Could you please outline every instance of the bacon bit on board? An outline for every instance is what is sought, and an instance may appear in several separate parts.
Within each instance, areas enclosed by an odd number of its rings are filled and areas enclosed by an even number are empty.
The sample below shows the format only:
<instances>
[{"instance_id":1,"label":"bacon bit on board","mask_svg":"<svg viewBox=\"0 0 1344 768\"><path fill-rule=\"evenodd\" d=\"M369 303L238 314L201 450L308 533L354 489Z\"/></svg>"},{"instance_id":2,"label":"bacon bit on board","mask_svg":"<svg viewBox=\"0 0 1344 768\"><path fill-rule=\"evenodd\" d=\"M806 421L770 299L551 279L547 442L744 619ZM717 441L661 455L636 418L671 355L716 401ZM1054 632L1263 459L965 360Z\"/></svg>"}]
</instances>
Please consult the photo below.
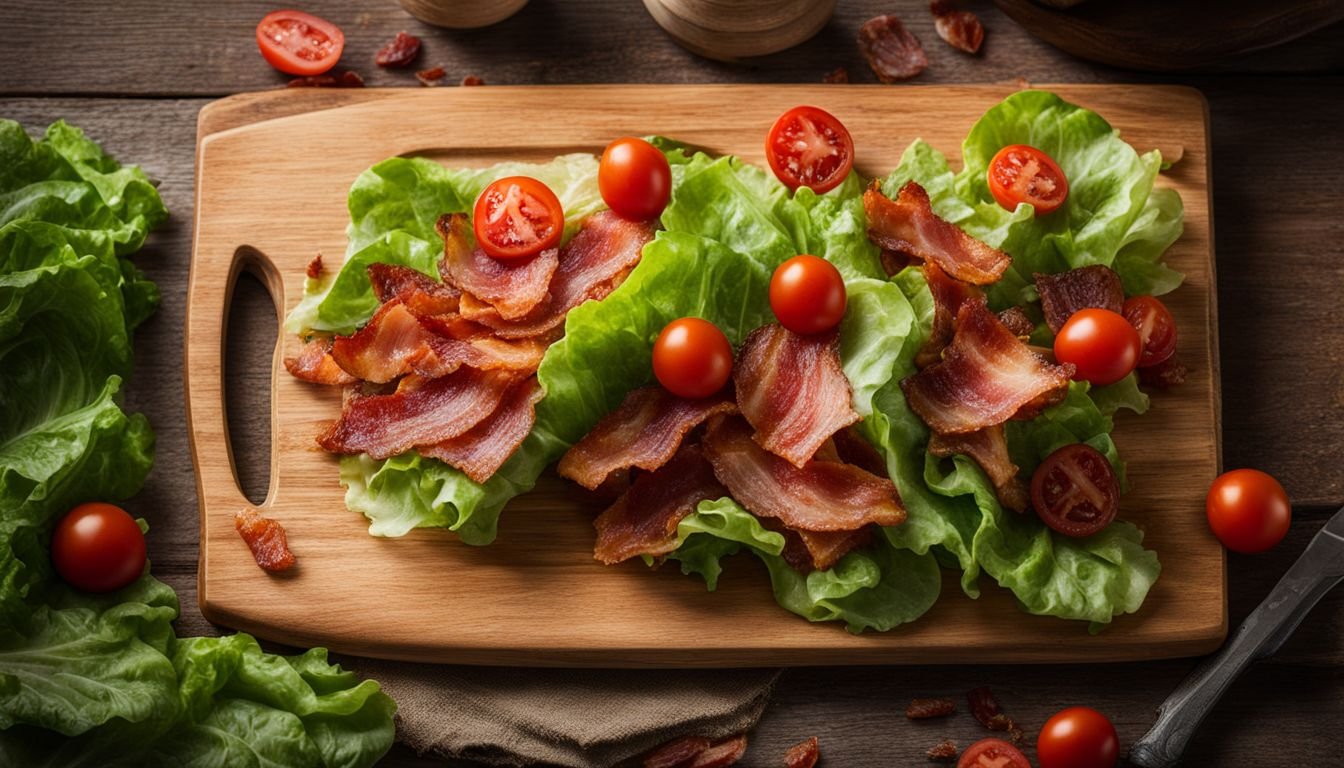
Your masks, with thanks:
<instances>
[{"instance_id":1,"label":"bacon bit on board","mask_svg":"<svg viewBox=\"0 0 1344 768\"><path fill-rule=\"evenodd\" d=\"M737 763L745 753L747 748L747 734L739 734L716 744L703 751L688 764L687 768L726 768Z\"/></svg>"},{"instance_id":2,"label":"bacon bit on board","mask_svg":"<svg viewBox=\"0 0 1344 768\"><path fill-rule=\"evenodd\" d=\"M331 354L333 339L328 336L315 336L304 344L298 355L284 358L284 366L295 378L312 383L331 385L342 385L355 383L357 379L342 369Z\"/></svg>"},{"instance_id":3,"label":"bacon bit on board","mask_svg":"<svg viewBox=\"0 0 1344 768\"><path fill-rule=\"evenodd\" d=\"M890 84L914 78L928 66L927 57L918 39L908 31L896 15L883 15L871 19L861 27L858 38L858 44L873 71L881 82Z\"/></svg>"},{"instance_id":4,"label":"bacon bit on board","mask_svg":"<svg viewBox=\"0 0 1344 768\"><path fill-rule=\"evenodd\" d=\"M395 38L378 51L375 57L375 62L379 67L396 68L402 68L409 67L418 55L421 48L421 41L418 37L411 35L404 31L399 31Z\"/></svg>"},{"instance_id":5,"label":"bacon bit on board","mask_svg":"<svg viewBox=\"0 0 1344 768\"><path fill-rule=\"evenodd\" d=\"M818 739L814 736L793 746L786 752L784 761L786 768L814 768L820 756Z\"/></svg>"},{"instance_id":6,"label":"bacon bit on board","mask_svg":"<svg viewBox=\"0 0 1344 768\"><path fill-rule=\"evenodd\" d=\"M945 740L927 750L926 755L930 761L949 762L957 758L959 751L955 743L949 739Z\"/></svg>"},{"instance_id":7,"label":"bacon bit on board","mask_svg":"<svg viewBox=\"0 0 1344 768\"><path fill-rule=\"evenodd\" d=\"M982 45L985 33L983 26L974 12L956 9L949 0L931 0L930 9L934 17L936 31L943 40L953 47L971 54L977 53Z\"/></svg>"},{"instance_id":8,"label":"bacon bit on board","mask_svg":"<svg viewBox=\"0 0 1344 768\"><path fill-rule=\"evenodd\" d=\"M956 709L954 701L950 698L917 698L912 700L905 713L907 718L913 720L937 718L949 716L955 713Z\"/></svg>"},{"instance_id":9,"label":"bacon bit on board","mask_svg":"<svg viewBox=\"0 0 1344 768\"><path fill-rule=\"evenodd\" d=\"M305 271L308 278L313 279L317 279L323 274L323 265L322 256L319 252L307 265Z\"/></svg>"},{"instance_id":10,"label":"bacon bit on board","mask_svg":"<svg viewBox=\"0 0 1344 768\"><path fill-rule=\"evenodd\" d=\"M363 79L356 71L348 70L342 72L338 75L323 75L294 78L287 83L287 87L324 87L347 88L360 88L366 86Z\"/></svg>"},{"instance_id":11,"label":"bacon bit on board","mask_svg":"<svg viewBox=\"0 0 1344 768\"><path fill-rule=\"evenodd\" d=\"M438 86L443 78L446 76L446 71L442 65L427 69L418 71L415 74L417 79L423 86L430 87Z\"/></svg>"},{"instance_id":12,"label":"bacon bit on board","mask_svg":"<svg viewBox=\"0 0 1344 768\"><path fill-rule=\"evenodd\" d=\"M460 82L460 86L469 87L478 86L482 86L486 84L483 78L476 75L465 75Z\"/></svg>"},{"instance_id":13,"label":"bacon bit on board","mask_svg":"<svg viewBox=\"0 0 1344 768\"><path fill-rule=\"evenodd\" d=\"M643 768L678 768L684 765L704 751L709 748L711 742L706 738L699 736L684 736L667 743L657 748L645 756L643 760Z\"/></svg>"},{"instance_id":14,"label":"bacon bit on board","mask_svg":"<svg viewBox=\"0 0 1344 768\"><path fill-rule=\"evenodd\" d=\"M1000 707L989 688L981 686L967 693L968 703L972 713L981 724L991 731L1007 732L1015 743L1021 743L1024 734L1012 718L1002 712Z\"/></svg>"},{"instance_id":15,"label":"bacon bit on board","mask_svg":"<svg viewBox=\"0 0 1344 768\"><path fill-rule=\"evenodd\" d=\"M822 79L823 83L834 84L847 84L851 81L848 69L844 66L840 66L827 73Z\"/></svg>"},{"instance_id":16,"label":"bacon bit on board","mask_svg":"<svg viewBox=\"0 0 1344 768\"><path fill-rule=\"evenodd\" d=\"M1166 360L1155 365L1138 369L1139 378L1141 383L1162 389L1167 389L1184 383L1188 375L1188 368L1173 354Z\"/></svg>"},{"instance_id":17,"label":"bacon bit on board","mask_svg":"<svg viewBox=\"0 0 1344 768\"><path fill-rule=\"evenodd\" d=\"M287 570L295 564L296 558L288 547L285 529L278 521L260 515L254 508L242 508L235 513L235 528L249 547L258 566L269 572L276 573Z\"/></svg>"}]
</instances>

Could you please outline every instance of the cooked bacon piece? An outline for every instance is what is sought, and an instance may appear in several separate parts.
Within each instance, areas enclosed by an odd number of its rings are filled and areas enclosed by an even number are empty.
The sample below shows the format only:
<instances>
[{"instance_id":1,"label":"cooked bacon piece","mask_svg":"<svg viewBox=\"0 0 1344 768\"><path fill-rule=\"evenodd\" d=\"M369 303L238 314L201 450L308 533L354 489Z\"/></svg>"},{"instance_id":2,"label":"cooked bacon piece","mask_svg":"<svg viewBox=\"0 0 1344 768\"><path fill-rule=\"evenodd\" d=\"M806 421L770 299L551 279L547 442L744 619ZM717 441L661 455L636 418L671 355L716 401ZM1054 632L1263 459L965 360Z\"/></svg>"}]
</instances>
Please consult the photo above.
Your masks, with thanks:
<instances>
[{"instance_id":1,"label":"cooked bacon piece","mask_svg":"<svg viewBox=\"0 0 1344 768\"><path fill-rule=\"evenodd\" d=\"M715 415L736 413L737 405L723 394L695 401L675 396L658 384L631 391L619 406L603 418L561 458L556 471L562 476L571 479L590 490L598 489L613 472L631 468L653 471L667 463L676 452L689 432Z\"/></svg>"},{"instance_id":2,"label":"cooked bacon piece","mask_svg":"<svg viewBox=\"0 0 1344 768\"><path fill-rule=\"evenodd\" d=\"M995 488L996 495L1003 506L1019 513L1025 512L1029 503L1028 489L1018 475L1019 468L1010 459L1005 432L1002 424L997 424L971 433L948 435L933 433L928 444L928 451L937 457L948 457L959 454L968 456L982 468Z\"/></svg>"},{"instance_id":3,"label":"cooked bacon piece","mask_svg":"<svg viewBox=\"0 0 1344 768\"><path fill-rule=\"evenodd\" d=\"M361 88L365 86L364 80L357 72L348 70L335 75L329 74L293 78L287 83L287 87L314 87Z\"/></svg>"},{"instance_id":4,"label":"cooked bacon piece","mask_svg":"<svg viewBox=\"0 0 1344 768\"><path fill-rule=\"evenodd\" d=\"M535 405L545 396L535 376L514 385L491 415L463 434L435 445L421 448L420 453L458 468L475 482L484 483L513 455L531 431L535 421Z\"/></svg>"},{"instance_id":5,"label":"cooked bacon piece","mask_svg":"<svg viewBox=\"0 0 1344 768\"><path fill-rule=\"evenodd\" d=\"M375 62L379 67L402 68L409 67L420 52L421 46L421 41L418 37L411 35L404 31L399 31L395 38L380 49L375 56Z\"/></svg>"},{"instance_id":6,"label":"cooked bacon piece","mask_svg":"<svg viewBox=\"0 0 1344 768\"><path fill-rule=\"evenodd\" d=\"M747 748L747 734L739 734L714 745L700 753L688 764L686 768L727 768L737 763L745 753Z\"/></svg>"},{"instance_id":7,"label":"cooked bacon piece","mask_svg":"<svg viewBox=\"0 0 1344 768\"><path fill-rule=\"evenodd\" d=\"M439 268L445 282L493 307L502 319L515 320L526 315L546 299L550 283L558 265L559 249L547 249L528 261L520 263L508 263L491 257L479 248L472 248L467 233L467 216L456 212L440 217L435 227L444 244L444 254Z\"/></svg>"},{"instance_id":8,"label":"cooked bacon piece","mask_svg":"<svg viewBox=\"0 0 1344 768\"><path fill-rule=\"evenodd\" d=\"M832 438L838 460L854 465L879 477L884 477L889 475L885 459L871 443L856 432L856 427L851 426L836 433Z\"/></svg>"},{"instance_id":9,"label":"cooked bacon piece","mask_svg":"<svg viewBox=\"0 0 1344 768\"><path fill-rule=\"evenodd\" d=\"M910 79L920 74L927 66L927 57L918 39L906 29L898 17L894 15L882 15L869 20L861 27L858 37L858 44L873 71L881 82L888 84Z\"/></svg>"},{"instance_id":10,"label":"cooked bacon piece","mask_svg":"<svg viewBox=\"0 0 1344 768\"><path fill-rule=\"evenodd\" d=\"M1034 353L989 311L983 299L965 301L957 315L953 340L945 350L941 361L903 380L901 386L911 407L933 431L945 434L964 434L1001 423L1009 419L1023 406L1050 392L1067 387L1074 371L1072 365L1053 365Z\"/></svg>"},{"instance_id":11,"label":"cooked bacon piece","mask_svg":"<svg viewBox=\"0 0 1344 768\"><path fill-rule=\"evenodd\" d=\"M459 84L460 86L467 87L482 86L486 84L482 77L472 74L468 74L462 78Z\"/></svg>"},{"instance_id":12,"label":"cooked bacon piece","mask_svg":"<svg viewBox=\"0 0 1344 768\"><path fill-rule=\"evenodd\" d=\"M711 422L703 442L706 456L714 467L715 474L740 504L759 517L775 518L790 528L808 531L854 531L872 523L889 526L902 524L906 516L894 484L888 479L876 476L852 465L826 461L809 461L801 469L761 448L752 437L750 425L738 417L721 417Z\"/></svg>"},{"instance_id":13,"label":"cooked bacon piece","mask_svg":"<svg viewBox=\"0 0 1344 768\"><path fill-rule=\"evenodd\" d=\"M1188 368L1173 354L1164 361L1155 365L1137 369L1140 381L1144 384L1162 389L1167 389L1184 383L1188 375Z\"/></svg>"},{"instance_id":14,"label":"cooked bacon piece","mask_svg":"<svg viewBox=\"0 0 1344 768\"><path fill-rule=\"evenodd\" d=\"M837 531L819 532L790 529L768 519L762 524L785 535L785 546L780 556L793 568L803 573L809 573L814 570L828 570L852 550L868 545L872 540L872 527L868 526L854 531Z\"/></svg>"},{"instance_id":15,"label":"cooked bacon piece","mask_svg":"<svg viewBox=\"0 0 1344 768\"><path fill-rule=\"evenodd\" d=\"M881 248L898 251L926 262L934 261L951 277L976 285L996 283L1011 264L1011 257L1006 253L968 235L956 225L941 218L933 211L926 191L913 180L905 184L894 201L882 194L879 181L875 181L864 193L864 205L869 224L868 237Z\"/></svg>"},{"instance_id":16,"label":"cooked bacon piece","mask_svg":"<svg viewBox=\"0 0 1344 768\"><path fill-rule=\"evenodd\" d=\"M917 698L912 700L905 713L907 718L912 720L929 719L949 716L955 713L956 709L955 702L950 698Z\"/></svg>"},{"instance_id":17,"label":"cooked bacon piece","mask_svg":"<svg viewBox=\"0 0 1344 768\"><path fill-rule=\"evenodd\" d=\"M974 12L954 8L948 0L932 0L930 8L933 15L937 34L946 42L953 47L971 54L977 53L982 45L985 33L983 26Z\"/></svg>"},{"instance_id":18,"label":"cooked bacon piece","mask_svg":"<svg viewBox=\"0 0 1344 768\"><path fill-rule=\"evenodd\" d=\"M954 331L954 322L961 305L967 300L979 298L984 295L977 287L950 277L936 262L924 262L922 270L934 303L934 314L929 335L915 358L916 367L923 368L940 361L943 350L952 339Z\"/></svg>"},{"instance_id":19,"label":"cooked bacon piece","mask_svg":"<svg viewBox=\"0 0 1344 768\"><path fill-rule=\"evenodd\" d=\"M786 768L814 768L820 758L818 738L813 736L793 746L786 752L784 760Z\"/></svg>"},{"instance_id":20,"label":"cooked bacon piece","mask_svg":"<svg viewBox=\"0 0 1344 768\"><path fill-rule=\"evenodd\" d=\"M641 474L621 497L596 519L597 540L594 548L595 558L603 563L614 564L638 555L660 556L672 552L677 546L676 533L679 522L694 511L699 502L728 495L726 491L716 478L713 469L705 459L699 446L686 445L673 458L654 472Z\"/></svg>"},{"instance_id":21,"label":"cooked bacon piece","mask_svg":"<svg viewBox=\"0 0 1344 768\"><path fill-rule=\"evenodd\" d=\"M737 398L743 415L755 429L755 438L762 447L800 467L806 464L833 434L861 418L852 405L852 390L840 364L837 333L808 336L797 335L776 323L753 330L742 344L733 372Z\"/></svg>"},{"instance_id":22,"label":"cooked bacon piece","mask_svg":"<svg viewBox=\"0 0 1344 768\"><path fill-rule=\"evenodd\" d=\"M709 748L711 743L709 739L699 736L684 736L667 743L657 748L645 756L643 760L643 768L682 768L702 752Z\"/></svg>"},{"instance_id":23,"label":"cooked bacon piece","mask_svg":"<svg viewBox=\"0 0 1344 768\"><path fill-rule=\"evenodd\" d=\"M286 533L282 525L276 520L261 516L255 509L245 508L235 512L235 527L251 551L258 566L267 571L273 573L287 570L295 564L295 557L288 547Z\"/></svg>"},{"instance_id":24,"label":"cooked bacon piece","mask_svg":"<svg viewBox=\"0 0 1344 768\"><path fill-rule=\"evenodd\" d=\"M464 340L460 340L437 337L424 349L410 360L411 371L426 378L435 378L449 374L463 366L484 370L503 370L527 373L537 371L547 347L544 342L533 339L505 340L487 336Z\"/></svg>"},{"instance_id":25,"label":"cooked bacon piece","mask_svg":"<svg viewBox=\"0 0 1344 768\"><path fill-rule=\"evenodd\" d=\"M297 356L284 358L284 366L294 377L313 383L333 385L352 384L357 380L340 367L330 354L334 342L331 337L318 336L313 338L304 345Z\"/></svg>"},{"instance_id":26,"label":"cooked bacon piece","mask_svg":"<svg viewBox=\"0 0 1344 768\"><path fill-rule=\"evenodd\" d=\"M1034 274L1034 282L1040 297L1043 313L1047 324L1056 334L1073 313L1085 308L1103 308L1119 313L1124 303L1123 287L1119 276L1113 269L1103 265L1092 265L1052 275L1038 273Z\"/></svg>"},{"instance_id":27,"label":"cooked bacon piece","mask_svg":"<svg viewBox=\"0 0 1344 768\"><path fill-rule=\"evenodd\" d=\"M445 67L439 66L434 67L417 71L415 74L416 79L424 86L429 87L437 87L446 75Z\"/></svg>"},{"instance_id":28,"label":"cooked bacon piece","mask_svg":"<svg viewBox=\"0 0 1344 768\"><path fill-rule=\"evenodd\" d=\"M510 387L520 377L516 371L481 371L471 368L463 368L449 375L432 379L411 375L402 379L395 392L381 395L355 395L344 404L339 420L318 438L318 444L330 452L343 454L366 453L376 459L388 458L420 446L436 445L466 432L493 413Z\"/></svg>"},{"instance_id":29,"label":"cooked bacon piece","mask_svg":"<svg viewBox=\"0 0 1344 768\"><path fill-rule=\"evenodd\" d=\"M305 272L306 276L311 279L317 279L323 274L323 265L322 256L319 252L310 261L306 267Z\"/></svg>"},{"instance_id":30,"label":"cooked bacon piece","mask_svg":"<svg viewBox=\"0 0 1344 768\"><path fill-rule=\"evenodd\" d=\"M461 294L457 289L437 281L415 269L405 266L374 262L366 269L375 295L382 304L396 299L418 316L432 316L449 314L457 311Z\"/></svg>"},{"instance_id":31,"label":"cooked bacon piece","mask_svg":"<svg viewBox=\"0 0 1344 768\"><path fill-rule=\"evenodd\" d=\"M951 762L957 758L959 751L955 743L951 739L946 739L927 750L926 755L930 761L941 762Z\"/></svg>"},{"instance_id":32,"label":"cooked bacon piece","mask_svg":"<svg viewBox=\"0 0 1344 768\"><path fill-rule=\"evenodd\" d=\"M1035 331L1035 325L1021 307L1014 306L998 313L999 320L1015 335L1025 340Z\"/></svg>"}]
</instances>

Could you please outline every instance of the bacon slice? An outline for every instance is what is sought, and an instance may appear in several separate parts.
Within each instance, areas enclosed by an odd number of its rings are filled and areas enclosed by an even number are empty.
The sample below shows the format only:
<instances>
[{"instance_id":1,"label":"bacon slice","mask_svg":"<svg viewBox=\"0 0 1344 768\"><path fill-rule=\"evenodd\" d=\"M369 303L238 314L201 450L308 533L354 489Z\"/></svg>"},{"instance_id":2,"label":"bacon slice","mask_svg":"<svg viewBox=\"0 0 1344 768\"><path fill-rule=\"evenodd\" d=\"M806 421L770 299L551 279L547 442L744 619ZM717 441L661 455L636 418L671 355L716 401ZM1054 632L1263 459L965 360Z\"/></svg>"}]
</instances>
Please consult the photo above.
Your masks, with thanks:
<instances>
[{"instance_id":1,"label":"bacon slice","mask_svg":"<svg viewBox=\"0 0 1344 768\"><path fill-rule=\"evenodd\" d=\"M876 476L852 465L826 461L810 461L800 468L763 449L752 439L750 426L738 417L721 417L711 423L703 442L706 456L714 468L715 474L736 500L757 516L774 518L791 528L802 531L853 531L870 524L900 525L906 517L895 486L889 479Z\"/></svg>"},{"instance_id":2,"label":"bacon slice","mask_svg":"<svg viewBox=\"0 0 1344 768\"><path fill-rule=\"evenodd\" d=\"M531 431L535 421L535 405L545 395L535 376L515 384L491 415L463 434L435 445L419 449L422 455L439 460L459 469L475 482L484 483L513 455Z\"/></svg>"},{"instance_id":3,"label":"bacon slice","mask_svg":"<svg viewBox=\"0 0 1344 768\"><path fill-rule=\"evenodd\" d=\"M934 313L930 333L915 358L916 367L923 368L940 361L943 349L953 337L954 321L961 306L965 301L982 297L982 292L974 286L951 277L934 262L925 262L922 268L923 273L934 302Z\"/></svg>"},{"instance_id":4,"label":"bacon slice","mask_svg":"<svg viewBox=\"0 0 1344 768\"><path fill-rule=\"evenodd\" d=\"M776 323L754 330L743 343L733 373L737 399L743 415L755 429L755 438L762 447L800 467L804 466L834 433L861 419L852 406L852 389L841 367L835 333L813 336L795 334Z\"/></svg>"},{"instance_id":5,"label":"bacon slice","mask_svg":"<svg viewBox=\"0 0 1344 768\"><path fill-rule=\"evenodd\" d=\"M794 530L782 527L777 529L785 535L785 546L780 556L794 569L807 574L814 570L828 570L851 551L867 545L872 542L872 527L868 526L854 531L841 531L821 532Z\"/></svg>"},{"instance_id":6,"label":"bacon slice","mask_svg":"<svg viewBox=\"0 0 1344 768\"><path fill-rule=\"evenodd\" d=\"M412 375L402 379L395 392L381 395L354 395L344 404L340 419L318 438L319 445L330 452L342 454L367 453L375 459L389 458L417 447L435 445L463 434L492 414L520 374L507 371L481 371L471 368L463 368L449 375L431 380Z\"/></svg>"},{"instance_id":7,"label":"bacon slice","mask_svg":"<svg viewBox=\"0 0 1344 768\"><path fill-rule=\"evenodd\" d=\"M985 472L995 489L996 495L1003 506L1021 514L1026 511L1029 499L1027 487L1018 474L1019 467L1010 460L1004 427L1000 424L969 433L956 435L932 434L928 446L929 452L938 457L948 457L958 454L966 455L975 461Z\"/></svg>"},{"instance_id":8,"label":"bacon slice","mask_svg":"<svg viewBox=\"0 0 1344 768\"><path fill-rule=\"evenodd\" d=\"M296 558L288 547L285 529L278 521L260 515L255 509L245 508L235 512L235 527L251 551L258 566L269 572L279 572L287 570L295 564Z\"/></svg>"},{"instance_id":9,"label":"bacon slice","mask_svg":"<svg viewBox=\"0 0 1344 768\"><path fill-rule=\"evenodd\" d=\"M861 27L858 37L858 44L873 71L880 81L888 84L910 79L921 73L927 66L927 57L919 41L905 27L896 15L882 15L869 20Z\"/></svg>"},{"instance_id":10,"label":"bacon slice","mask_svg":"<svg viewBox=\"0 0 1344 768\"><path fill-rule=\"evenodd\" d=\"M473 248L467 235L467 217L462 213L444 214L437 220L436 230L444 242L444 255L440 265L440 272L445 282L493 307L501 319L512 320L525 316L546 299L551 281L559 263L559 249L547 249L524 263L508 263L492 258L479 248Z\"/></svg>"},{"instance_id":11,"label":"bacon slice","mask_svg":"<svg viewBox=\"0 0 1344 768\"><path fill-rule=\"evenodd\" d=\"M864 205L869 223L868 237L881 248L902 252L926 262L934 262L952 277L977 286L995 283L1011 265L1011 256L970 236L954 224L941 218L932 210L929 198L923 187L912 181L905 184L894 201L882 194L879 182L875 181L864 193Z\"/></svg>"},{"instance_id":12,"label":"bacon slice","mask_svg":"<svg viewBox=\"0 0 1344 768\"><path fill-rule=\"evenodd\" d=\"M597 560L610 565L638 555L661 556L676 550L676 527L702 500L719 498L727 494L698 446L688 445L680 449L673 458L656 471L640 475L622 496L596 519L597 539L594 552Z\"/></svg>"},{"instance_id":13,"label":"bacon slice","mask_svg":"<svg viewBox=\"0 0 1344 768\"><path fill-rule=\"evenodd\" d=\"M1053 365L1034 353L989 311L984 299L965 301L957 315L953 340L945 350L941 361L903 380L901 386L912 409L936 432L946 434L964 434L1002 423L1010 418L1021 408L1041 396L1067 387L1074 370L1072 365Z\"/></svg>"},{"instance_id":14,"label":"bacon slice","mask_svg":"<svg viewBox=\"0 0 1344 768\"><path fill-rule=\"evenodd\" d=\"M436 281L415 269L404 266L375 262L366 269L375 295L382 304L395 299L419 316L430 316L446 314L457 311L461 293L453 287Z\"/></svg>"},{"instance_id":15,"label":"bacon slice","mask_svg":"<svg viewBox=\"0 0 1344 768\"><path fill-rule=\"evenodd\" d=\"M1119 313L1123 307L1124 295L1121 279L1115 271L1105 265L1091 265L1052 275L1038 273L1034 274L1034 282L1040 297L1043 313L1047 324L1056 334L1073 313L1085 308L1102 308Z\"/></svg>"},{"instance_id":16,"label":"bacon slice","mask_svg":"<svg viewBox=\"0 0 1344 768\"><path fill-rule=\"evenodd\" d=\"M667 463L677 451L688 433L714 415L734 413L738 406L724 395L697 400L690 400L673 395L661 386L653 385L631 391L621 404L597 423L594 428L562 457L557 468L559 474L591 490L597 489L615 472L633 467L652 472Z\"/></svg>"},{"instance_id":17,"label":"bacon slice","mask_svg":"<svg viewBox=\"0 0 1344 768\"><path fill-rule=\"evenodd\" d=\"M331 355L333 341L331 337L318 336L313 338L304 345L297 356L284 358L285 368L295 377L312 383L332 385L342 385L354 383L356 379L340 367Z\"/></svg>"}]
</instances>

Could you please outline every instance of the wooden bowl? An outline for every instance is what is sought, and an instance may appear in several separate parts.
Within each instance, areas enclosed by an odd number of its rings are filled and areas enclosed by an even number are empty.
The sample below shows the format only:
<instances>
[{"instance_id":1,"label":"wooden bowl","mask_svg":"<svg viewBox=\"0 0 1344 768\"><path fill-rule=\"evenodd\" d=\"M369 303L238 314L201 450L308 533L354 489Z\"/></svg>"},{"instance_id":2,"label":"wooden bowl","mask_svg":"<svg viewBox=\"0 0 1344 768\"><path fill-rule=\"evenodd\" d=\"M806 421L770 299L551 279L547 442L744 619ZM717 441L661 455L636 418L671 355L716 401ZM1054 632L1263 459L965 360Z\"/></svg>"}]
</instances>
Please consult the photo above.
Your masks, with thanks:
<instances>
[{"instance_id":1,"label":"wooden bowl","mask_svg":"<svg viewBox=\"0 0 1344 768\"><path fill-rule=\"evenodd\" d=\"M837 0L644 0L645 7L661 27L686 49L709 58L726 61L778 52L803 42L817 34L832 15Z\"/></svg>"},{"instance_id":2,"label":"wooden bowl","mask_svg":"<svg viewBox=\"0 0 1344 768\"><path fill-rule=\"evenodd\" d=\"M526 5L529 0L399 0L402 8L419 20L438 26L452 28L475 28L487 26L497 23L513 15Z\"/></svg>"}]
</instances>

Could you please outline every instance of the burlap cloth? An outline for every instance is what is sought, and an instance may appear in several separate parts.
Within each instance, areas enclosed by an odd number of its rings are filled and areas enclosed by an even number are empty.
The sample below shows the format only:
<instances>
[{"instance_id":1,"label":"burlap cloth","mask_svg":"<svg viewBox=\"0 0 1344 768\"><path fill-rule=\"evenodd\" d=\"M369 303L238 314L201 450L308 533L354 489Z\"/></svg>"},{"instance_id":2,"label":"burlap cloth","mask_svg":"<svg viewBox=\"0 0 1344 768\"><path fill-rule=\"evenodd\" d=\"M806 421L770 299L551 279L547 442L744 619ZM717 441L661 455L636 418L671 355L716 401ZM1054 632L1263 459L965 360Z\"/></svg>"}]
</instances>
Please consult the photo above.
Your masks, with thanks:
<instances>
[{"instance_id":1,"label":"burlap cloth","mask_svg":"<svg viewBox=\"0 0 1344 768\"><path fill-rule=\"evenodd\" d=\"M398 704L398 740L418 751L448 758L464 758L499 766L557 765L569 768L608 768L679 736L693 734L716 738L750 730L761 716L778 677L779 670L583 670L495 668L411 664L373 660L352 660L350 665L364 675L378 680Z\"/></svg>"}]
</instances>

